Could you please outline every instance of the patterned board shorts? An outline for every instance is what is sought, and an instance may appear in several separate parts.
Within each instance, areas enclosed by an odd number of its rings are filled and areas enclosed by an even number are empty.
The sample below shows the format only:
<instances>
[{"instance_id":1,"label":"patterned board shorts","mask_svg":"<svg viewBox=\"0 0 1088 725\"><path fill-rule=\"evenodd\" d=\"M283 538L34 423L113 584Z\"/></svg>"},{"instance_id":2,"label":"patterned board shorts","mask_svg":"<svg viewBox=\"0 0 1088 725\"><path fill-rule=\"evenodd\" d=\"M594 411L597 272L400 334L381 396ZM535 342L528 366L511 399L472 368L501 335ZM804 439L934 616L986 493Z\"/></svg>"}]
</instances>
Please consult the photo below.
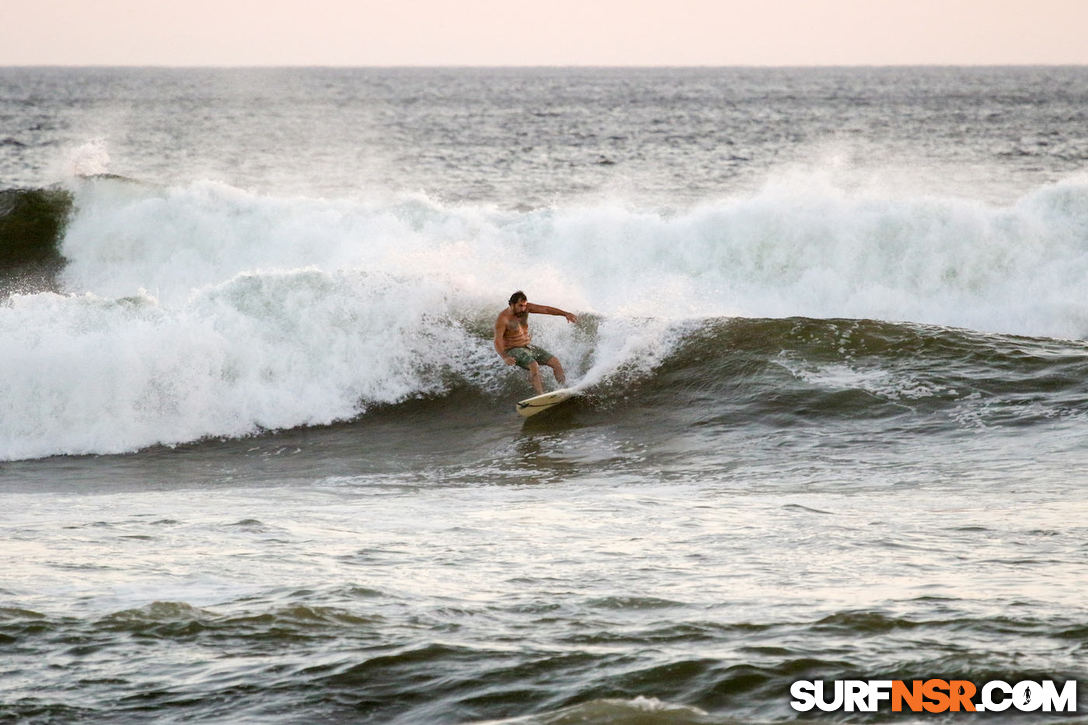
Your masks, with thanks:
<instances>
[{"instance_id":1,"label":"patterned board shorts","mask_svg":"<svg viewBox=\"0 0 1088 725\"><path fill-rule=\"evenodd\" d=\"M518 347L507 349L506 354L514 358L518 366L528 370L533 360L543 365L554 356L541 348L533 346L528 347Z\"/></svg>"}]
</instances>

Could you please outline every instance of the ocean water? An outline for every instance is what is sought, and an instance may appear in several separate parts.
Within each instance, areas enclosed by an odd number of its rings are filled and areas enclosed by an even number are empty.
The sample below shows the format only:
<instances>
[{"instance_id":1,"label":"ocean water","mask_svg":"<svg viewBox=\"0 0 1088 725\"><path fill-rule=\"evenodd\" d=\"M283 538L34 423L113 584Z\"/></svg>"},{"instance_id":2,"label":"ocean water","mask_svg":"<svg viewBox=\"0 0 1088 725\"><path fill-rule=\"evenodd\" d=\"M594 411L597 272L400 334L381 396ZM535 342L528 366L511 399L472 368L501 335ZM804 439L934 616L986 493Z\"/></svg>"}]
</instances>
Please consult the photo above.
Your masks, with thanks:
<instances>
[{"instance_id":1,"label":"ocean water","mask_svg":"<svg viewBox=\"0 0 1088 725\"><path fill-rule=\"evenodd\" d=\"M0 68L0 673L0 722L767 723L807 718L789 705L794 680L928 679L1081 681L1079 716L1005 712L1002 722L1083 721L1088 673L1088 68L688 69L92 69ZM532 391L523 372L505 367L491 347L493 321L514 289L580 317L533 316L534 340L559 356L582 396L525 422L513 405ZM979 716L838 713L823 720L946 722Z\"/></svg>"}]
</instances>

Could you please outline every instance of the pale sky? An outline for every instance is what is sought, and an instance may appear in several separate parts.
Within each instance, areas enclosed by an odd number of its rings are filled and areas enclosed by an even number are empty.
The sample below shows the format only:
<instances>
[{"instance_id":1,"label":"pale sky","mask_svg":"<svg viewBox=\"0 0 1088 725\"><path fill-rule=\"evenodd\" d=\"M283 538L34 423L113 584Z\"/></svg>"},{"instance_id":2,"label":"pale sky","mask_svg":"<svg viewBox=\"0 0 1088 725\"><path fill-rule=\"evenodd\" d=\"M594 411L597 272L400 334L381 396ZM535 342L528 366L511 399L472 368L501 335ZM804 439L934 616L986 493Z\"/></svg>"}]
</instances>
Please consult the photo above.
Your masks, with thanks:
<instances>
[{"instance_id":1,"label":"pale sky","mask_svg":"<svg viewBox=\"0 0 1088 725\"><path fill-rule=\"evenodd\" d=\"M1088 0L6 0L4 0L0 0L0 65L135 65L208 66L329 65L333 66L532 65L733 65L1088 64Z\"/></svg>"}]
</instances>

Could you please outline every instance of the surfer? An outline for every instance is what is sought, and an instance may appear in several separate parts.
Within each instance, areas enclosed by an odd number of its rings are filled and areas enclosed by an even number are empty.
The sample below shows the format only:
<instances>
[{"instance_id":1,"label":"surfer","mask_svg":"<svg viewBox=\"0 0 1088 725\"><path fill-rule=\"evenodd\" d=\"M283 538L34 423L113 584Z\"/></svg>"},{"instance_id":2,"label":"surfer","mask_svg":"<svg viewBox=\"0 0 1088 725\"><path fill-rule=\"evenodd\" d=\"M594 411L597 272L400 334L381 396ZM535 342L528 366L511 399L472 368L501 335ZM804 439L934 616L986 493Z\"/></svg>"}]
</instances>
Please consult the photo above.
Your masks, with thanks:
<instances>
[{"instance_id":1,"label":"surfer","mask_svg":"<svg viewBox=\"0 0 1088 725\"><path fill-rule=\"evenodd\" d=\"M577 322L577 316L554 307L529 303L524 292L518 290L510 297L507 308L498 315L495 324L494 347L507 366L516 364L529 372L530 382L538 394L544 393L539 367L542 363L550 367L558 384L563 385L565 381L565 374L559 361L555 356L540 348L531 345L531 335L528 328L528 315L532 313L562 316L572 323Z\"/></svg>"}]
</instances>

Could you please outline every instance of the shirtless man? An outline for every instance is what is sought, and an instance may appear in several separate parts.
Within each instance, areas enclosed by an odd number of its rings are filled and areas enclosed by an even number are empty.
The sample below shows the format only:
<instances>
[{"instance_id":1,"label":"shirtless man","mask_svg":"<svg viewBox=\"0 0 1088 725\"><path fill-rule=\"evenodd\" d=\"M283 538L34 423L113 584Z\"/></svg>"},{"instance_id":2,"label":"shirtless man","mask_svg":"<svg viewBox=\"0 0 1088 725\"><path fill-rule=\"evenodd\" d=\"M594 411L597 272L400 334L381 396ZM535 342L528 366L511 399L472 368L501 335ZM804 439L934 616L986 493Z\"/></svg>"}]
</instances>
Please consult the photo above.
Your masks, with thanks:
<instances>
[{"instance_id":1,"label":"shirtless man","mask_svg":"<svg viewBox=\"0 0 1088 725\"><path fill-rule=\"evenodd\" d=\"M515 364L529 371L530 382L538 394L544 393L539 367L541 363L552 368L556 381L561 387L565 382L565 375L559 360L553 355L537 347L531 345L531 337L528 327L528 313L546 314L564 316L571 324L577 321L577 316L557 308L529 303L525 294L519 290L510 297L508 307L499 314L495 324L494 347L507 365Z\"/></svg>"}]
</instances>

